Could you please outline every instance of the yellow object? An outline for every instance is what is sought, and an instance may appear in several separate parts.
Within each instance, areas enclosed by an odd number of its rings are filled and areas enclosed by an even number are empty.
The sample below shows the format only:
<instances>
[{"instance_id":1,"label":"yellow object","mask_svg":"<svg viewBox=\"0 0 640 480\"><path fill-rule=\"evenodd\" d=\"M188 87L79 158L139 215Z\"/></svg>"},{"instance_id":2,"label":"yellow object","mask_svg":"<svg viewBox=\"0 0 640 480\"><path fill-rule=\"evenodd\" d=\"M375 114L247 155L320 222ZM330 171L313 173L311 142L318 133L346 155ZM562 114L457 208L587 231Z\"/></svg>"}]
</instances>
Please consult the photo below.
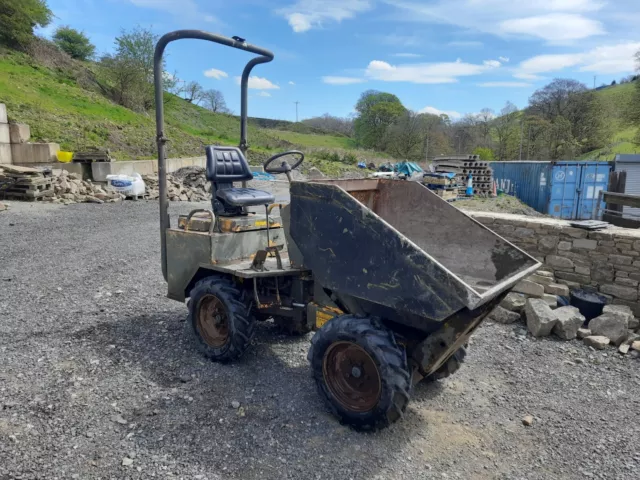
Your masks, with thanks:
<instances>
[{"instance_id":1,"label":"yellow object","mask_svg":"<svg viewBox=\"0 0 640 480\"><path fill-rule=\"evenodd\" d=\"M315 315L315 328L318 329L331 320L337 316L342 315L344 312L338 308L329 306L322 306L315 303L310 303L311 308L310 315Z\"/></svg>"},{"instance_id":2,"label":"yellow object","mask_svg":"<svg viewBox=\"0 0 640 480\"><path fill-rule=\"evenodd\" d=\"M73 156L73 152L59 151L58 151L56 155L59 162L66 163L70 163L72 160Z\"/></svg>"}]
</instances>

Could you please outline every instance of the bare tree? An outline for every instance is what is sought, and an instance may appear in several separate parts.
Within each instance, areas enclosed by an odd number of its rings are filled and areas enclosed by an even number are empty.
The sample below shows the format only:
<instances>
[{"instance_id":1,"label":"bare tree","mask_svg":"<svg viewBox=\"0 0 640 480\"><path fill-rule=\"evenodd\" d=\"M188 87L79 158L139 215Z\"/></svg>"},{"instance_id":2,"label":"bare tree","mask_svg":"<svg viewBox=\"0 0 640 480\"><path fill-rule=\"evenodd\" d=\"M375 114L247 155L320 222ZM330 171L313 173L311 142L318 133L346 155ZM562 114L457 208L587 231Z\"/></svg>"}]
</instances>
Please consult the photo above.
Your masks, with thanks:
<instances>
[{"instance_id":1,"label":"bare tree","mask_svg":"<svg viewBox=\"0 0 640 480\"><path fill-rule=\"evenodd\" d=\"M185 85L183 92L185 96L185 100L190 103L196 104L196 105L200 103L203 99L204 91L199 83L192 81Z\"/></svg>"},{"instance_id":2,"label":"bare tree","mask_svg":"<svg viewBox=\"0 0 640 480\"><path fill-rule=\"evenodd\" d=\"M500 112L500 116L495 119L493 123L493 130L495 134L497 142L497 159L502 161L507 160L514 156L510 148L514 139L518 133L517 122L519 114L517 107L512 102L507 102L505 106Z\"/></svg>"},{"instance_id":3,"label":"bare tree","mask_svg":"<svg viewBox=\"0 0 640 480\"><path fill-rule=\"evenodd\" d=\"M304 120L302 122L313 127L330 132L335 132L351 137L354 135L353 119L349 118L344 118L333 116L327 113L323 114L325 115Z\"/></svg>"},{"instance_id":4,"label":"bare tree","mask_svg":"<svg viewBox=\"0 0 640 480\"><path fill-rule=\"evenodd\" d=\"M204 91L202 95L203 107L215 113L228 113L229 109L228 109L223 95L220 91L213 89L209 89L211 90Z\"/></svg>"}]
</instances>

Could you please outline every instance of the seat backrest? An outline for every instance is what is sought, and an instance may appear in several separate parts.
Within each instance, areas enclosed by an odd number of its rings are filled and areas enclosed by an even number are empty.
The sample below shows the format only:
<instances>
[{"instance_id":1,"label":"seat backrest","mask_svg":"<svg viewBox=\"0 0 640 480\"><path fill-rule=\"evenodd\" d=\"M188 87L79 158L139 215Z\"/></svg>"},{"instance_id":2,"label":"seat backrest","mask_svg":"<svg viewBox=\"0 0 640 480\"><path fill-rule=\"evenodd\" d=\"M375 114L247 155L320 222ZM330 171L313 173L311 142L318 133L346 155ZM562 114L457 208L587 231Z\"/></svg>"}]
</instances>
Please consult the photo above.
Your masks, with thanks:
<instances>
[{"instance_id":1,"label":"seat backrest","mask_svg":"<svg viewBox=\"0 0 640 480\"><path fill-rule=\"evenodd\" d=\"M209 146L205 147L207 160L206 165L206 175L208 180L217 183L231 183L237 181L248 181L254 179L248 163L239 147Z\"/></svg>"}]
</instances>

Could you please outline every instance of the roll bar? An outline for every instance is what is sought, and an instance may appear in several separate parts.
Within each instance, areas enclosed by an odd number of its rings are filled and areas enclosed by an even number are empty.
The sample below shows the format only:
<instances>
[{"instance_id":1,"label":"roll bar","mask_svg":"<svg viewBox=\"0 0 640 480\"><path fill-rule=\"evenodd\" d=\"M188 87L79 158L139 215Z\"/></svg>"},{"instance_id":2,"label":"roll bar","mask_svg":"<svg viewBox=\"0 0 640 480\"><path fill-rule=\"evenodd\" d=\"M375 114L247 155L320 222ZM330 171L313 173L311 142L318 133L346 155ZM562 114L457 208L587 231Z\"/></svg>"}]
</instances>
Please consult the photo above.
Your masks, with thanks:
<instances>
[{"instance_id":1,"label":"roll bar","mask_svg":"<svg viewBox=\"0 0 640 480\"><path fill-rule=\"evenodd\" d=\"M171 226L168 212L167 181L165 143L168 141L164 134L163 74L162 61L165 48L171 42L182 39L196 39L209 41L246 51L259 55L248 62L243 71L241 78L241 120L240 147L244 154L248 148L247 139L247 110L248 82L251 71L256 65L273 61L274 54L268 50L246 43L244 39L237 37L230 38L198 30L178 30L166 34L160 38L155 47L154 62L154 79L156 114L156 139L158 151L159 197L160 208L161 254L162 270L165 281L167 277L167 264L166 231Z\"/></svg>"}]
</instances>

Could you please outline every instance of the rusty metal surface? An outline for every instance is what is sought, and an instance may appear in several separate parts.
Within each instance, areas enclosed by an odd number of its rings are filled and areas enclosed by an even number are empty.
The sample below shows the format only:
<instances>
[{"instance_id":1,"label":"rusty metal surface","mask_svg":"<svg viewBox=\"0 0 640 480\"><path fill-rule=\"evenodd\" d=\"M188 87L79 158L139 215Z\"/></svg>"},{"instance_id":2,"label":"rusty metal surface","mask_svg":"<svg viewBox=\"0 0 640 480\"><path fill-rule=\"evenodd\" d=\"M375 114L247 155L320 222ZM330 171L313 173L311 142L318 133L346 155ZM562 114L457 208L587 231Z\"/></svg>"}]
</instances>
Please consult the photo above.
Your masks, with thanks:
<instances>
[{"instance_id":1,"label":"rusty metal surface","mask_svg":"<svg viewBox=\"0 0 640 480\"><path fill-rule=\"evenodd\" d=\"M229 336L229 322L226 310L220 299L214 295L206 295L200 299L198 307L197 327L201 337L209 346L216 347L222 347L228 342Z\"/></svg>"}]
</instances>

